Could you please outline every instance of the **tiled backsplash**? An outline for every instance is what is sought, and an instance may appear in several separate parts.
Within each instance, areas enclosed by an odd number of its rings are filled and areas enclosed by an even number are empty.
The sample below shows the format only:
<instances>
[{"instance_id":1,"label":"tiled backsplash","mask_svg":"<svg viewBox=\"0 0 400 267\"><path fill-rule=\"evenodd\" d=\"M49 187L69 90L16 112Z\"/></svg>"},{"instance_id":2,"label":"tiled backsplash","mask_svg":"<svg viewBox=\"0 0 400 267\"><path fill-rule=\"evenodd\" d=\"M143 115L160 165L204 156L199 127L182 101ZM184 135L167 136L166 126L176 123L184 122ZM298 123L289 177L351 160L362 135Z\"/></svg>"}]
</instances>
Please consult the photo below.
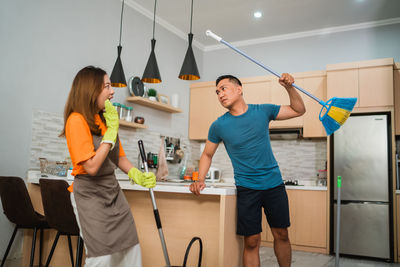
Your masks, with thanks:
<instances>
[{"instance_id":1,"label":"tiled backsplash","mask_svg":"<svg viewBox=\"0 0 400 267\"><path fill-rule=\"evenodd\" d=\"M29 169L39 169L39 158L42 157L52 160L66 160L69 156L69 154L65 138L58 137L63 127L63 118L62 114L53 113L41 111L34 111L32 130L32 139L30 151ZM139 154L138 145L138 140L143 140L146 153L148 152L159 153L161 142L161 134L166 135L145 129L126 128L121 126L119 130L119 135L125 152L129 160L137 167ZM192 159L198 160L199 156L200 144L189 140L185 137L177 136L172 137L180 138L181 146L188 157L188 164L193 164ZM178 177L179 164L168 164L169 176L174 178ZM116 173L122 173L119 169Z\"/></svg>"},{"instance_id":2,"label":"tiled backsplash","mask_svg":"<svg viewBox=\"0 0 400 267\"><path fill-rule=\"evenodd\" d=\"M325 168L326 156L326 140L314 140L298 139L296 140L272 140L271 142L273 151L279 165L284 178L288 178L302 180L312 183L317 179L317 170ZM64 160L69 157L68 151L65 138L58 137L63 126L63 118L62 114L51 113L42 111L34 111L32 130L32 141L30 151L30 161L29 165L30 169L39 169L39 157L44 157L50 160ZM139 154L137 141L141 139L143 140L146 152L158 153L161 144L161 140L160 136L165 134L145 129L137 129L120 127L119 135L128 159L137 167ZM223 143L218 148L212 162L212 166L222 169L222 178L226 181L233 182L233 169ZM181 146L188 157L188 165L195 165L200 157L200 142L194 141L190 141L187 137L177 136L172 136L180 138ZM168 163L169 177L173 178L177 178L180 164L172 164ZM122 173L118 169L116 173Z\"/></svg>"},{"instance_id":3,"label":"tiled backsplash","mask_svg":"<svg viewBox=\"0 0 400 267\"><path fill-rule=\"evenodd\" d=\"M282 175L284 179L296 179L304 183L316 185L315 184L317 177L317 173L319 169L325 169L325 163L327 159L326 140L316 139L309 140L305 139L299 139L295 140L272 140L271 143L274 155L279 164ZM228 180L233 182L233 169L224 145L220 145L216 153L213 158L212 166L219 167L222 171L222 177L225 181Z\"/></svg>"}]
</instances>

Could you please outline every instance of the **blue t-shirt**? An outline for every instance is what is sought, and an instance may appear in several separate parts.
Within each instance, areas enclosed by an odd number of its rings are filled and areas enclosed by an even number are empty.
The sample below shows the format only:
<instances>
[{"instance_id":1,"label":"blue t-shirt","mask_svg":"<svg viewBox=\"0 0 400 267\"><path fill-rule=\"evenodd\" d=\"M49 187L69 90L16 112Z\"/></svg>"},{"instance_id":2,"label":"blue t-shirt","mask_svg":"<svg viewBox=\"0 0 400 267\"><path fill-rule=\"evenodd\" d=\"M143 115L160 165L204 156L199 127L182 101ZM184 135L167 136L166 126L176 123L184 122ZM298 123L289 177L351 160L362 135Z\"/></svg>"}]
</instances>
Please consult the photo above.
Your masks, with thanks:
<instances>
[{"instance_id":1,"label":"blue t-shirt","mask_svg":"<svg viewBox=\"0 0 400 267\"><path fill-rule=\"evenodd\" d=\"M208 135L208 140L217 144L222 141L232 162L234 170L235 185L258 190L263 190L275 187L283 183L279 167L275 158L272 152L269 135L269 122L275 119L280 110L280 106L271 104L264 104L258 105L252 104L248 104L248 109L245 113L238 116L234 116L227 112L212 123Z\"/></svg>"}]
</instances>

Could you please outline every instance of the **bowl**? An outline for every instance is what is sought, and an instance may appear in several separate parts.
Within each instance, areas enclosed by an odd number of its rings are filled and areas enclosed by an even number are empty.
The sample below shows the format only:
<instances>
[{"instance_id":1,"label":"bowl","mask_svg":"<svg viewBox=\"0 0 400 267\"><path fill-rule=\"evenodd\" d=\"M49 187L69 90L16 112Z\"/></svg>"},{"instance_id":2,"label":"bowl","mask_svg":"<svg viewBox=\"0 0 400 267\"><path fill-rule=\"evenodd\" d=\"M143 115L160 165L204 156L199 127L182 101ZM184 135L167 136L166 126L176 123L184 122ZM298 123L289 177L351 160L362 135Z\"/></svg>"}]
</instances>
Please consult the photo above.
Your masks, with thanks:
<instances>
[{"instance_id":1,"label":"bowl","mask_svg":"<svg viewBox=\"0 0 400 267\"><path fill-rule=\"evenodd\" d=\"M142 117L135 117L134 122L139 124L143 124L144 122L144 118Z\"/></svg>"}]
</instances>

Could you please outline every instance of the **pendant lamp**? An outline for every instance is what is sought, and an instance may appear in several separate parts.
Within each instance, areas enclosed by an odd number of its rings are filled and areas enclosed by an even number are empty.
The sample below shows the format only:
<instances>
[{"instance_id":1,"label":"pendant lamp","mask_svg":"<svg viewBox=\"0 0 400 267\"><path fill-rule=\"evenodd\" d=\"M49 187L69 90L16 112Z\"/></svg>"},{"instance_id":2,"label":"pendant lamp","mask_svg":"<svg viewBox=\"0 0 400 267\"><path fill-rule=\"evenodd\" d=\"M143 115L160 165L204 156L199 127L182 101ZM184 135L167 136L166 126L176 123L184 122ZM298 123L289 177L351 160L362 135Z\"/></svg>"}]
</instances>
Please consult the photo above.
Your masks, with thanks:
<instances>
[{"instance_id":1,"label":"pendant lamp","mask_svg":"<svg viewBox=\"0 0 400 267\"><path fill-rule=\"evenodd\" d=\"M193 51L192 46L192 42L193 38L192 29L193 7L193 0L192 0L191 5L191 11L190 28L190 32L188 35L189 44L188 47L182 66L181 70L178 77L183 80L196 80L200 79L200 77L196 62Z\"/></svg>"},{"instance_id":2,"label":"pendant lamp","mask_svg":"<svg viewBox=\"0 0 400 267\"><path fill-rule=\"evenodd\" d=\"M118 56L111 74L110 81L111 79L111 85L114 87L126 87L127 85L124 73L120 56L121 55L122 47L121 45L122 27L123 12L124 6L124 0L122 2L121 18L120 25L120 35L119 44L117 48L118 50Z\"/></svg>"},{"instance_id":3,"label":"pendant lamp","mask_svg":"<svg viewBox=\"0 0 400 267\"><path fill-rule=\"evenodd\" d=\"M153 37L151 41L151 52L145 69L142 77L142 81L148 83L160 83L161 81L161 77L159 71L155 54L154 50L156 41L154 37L155 29L156 6L157 1L158 0L155 0L154 9L153 30Z\"/></svg>"}]
</instances>

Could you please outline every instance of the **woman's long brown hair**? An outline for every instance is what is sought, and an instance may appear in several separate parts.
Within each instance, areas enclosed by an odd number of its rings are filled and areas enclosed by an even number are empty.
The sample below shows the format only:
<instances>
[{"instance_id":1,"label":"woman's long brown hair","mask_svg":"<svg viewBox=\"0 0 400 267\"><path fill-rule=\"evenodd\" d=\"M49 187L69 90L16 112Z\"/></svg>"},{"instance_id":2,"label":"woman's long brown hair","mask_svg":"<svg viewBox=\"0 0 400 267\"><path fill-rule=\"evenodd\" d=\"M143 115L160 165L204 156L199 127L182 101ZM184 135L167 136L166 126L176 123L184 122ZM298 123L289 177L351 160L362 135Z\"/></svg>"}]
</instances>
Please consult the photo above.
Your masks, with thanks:
<instances>
[{"instance_id":1,"label":"woman's long brown hair","mask_svg":"<svg viewBox=\"0 0 400 267\"><path fill-rule=\"evenodd\" d=\"M82 115L88 123L91 133L96 135L100 135L101 131L98 125L95 124L94 119L95 114L98 114L98 106L96 102L97 98L103 89L104 83L104 77L107 73L102 69L92 66L87 66L79 71L75 77L64 109L64 127L60 135L61 136L65 136L65 128L67 120L71 113L76 112Z\"/></svg>"}]
</instances>

